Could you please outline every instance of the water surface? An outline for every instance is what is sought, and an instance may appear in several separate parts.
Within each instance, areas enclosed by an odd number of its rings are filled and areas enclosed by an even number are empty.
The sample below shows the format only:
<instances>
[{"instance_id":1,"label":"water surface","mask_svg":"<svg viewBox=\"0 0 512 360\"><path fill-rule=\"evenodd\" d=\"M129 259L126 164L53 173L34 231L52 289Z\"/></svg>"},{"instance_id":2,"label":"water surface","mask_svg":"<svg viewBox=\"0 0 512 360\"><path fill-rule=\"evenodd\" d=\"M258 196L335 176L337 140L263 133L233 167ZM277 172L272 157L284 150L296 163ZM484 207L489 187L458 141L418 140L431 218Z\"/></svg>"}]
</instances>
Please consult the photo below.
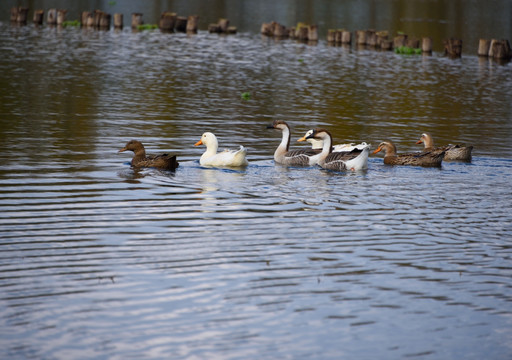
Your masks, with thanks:
<instances>
[{"instance_id":1,"label":"water surface","mask_svg":"<svg viewBox=\"0 0 512 360\"><path fill-rule=\"evenodd\" d=\"M337 359L341 358L504 359L512 355L511 301L512 161L507 146L512 134L511 103L511 67L468 55L454 61L434 53L432 57L401 56L391 53L269 40L249 30L227 38L202 32L195 36L144 32L18 27L3 22L0 26L0 250L0 357L9 359L128 358L250 358ZM265 127L274 119L285 119L292 127L293 141L314 126L328 127L337 142L366 141L376 147L383 139L393 139L401 152L420 150L415 143L423 131L432 132L438 144L460 142L475 145L472 163L444 163L441 169L384 166L379 155L370 158L368 172L336 173L314 168L286 168L274 164L272 157L281 135ZM222 147L248 147L250 165L245 169L205 169L197 162L204 149L192 146L206 130L217 134ZM176 152L181 163L177 172L130 168L128 154L116 152L131 138L141 139L149 152Z\"/></svg>"}]
</instances>

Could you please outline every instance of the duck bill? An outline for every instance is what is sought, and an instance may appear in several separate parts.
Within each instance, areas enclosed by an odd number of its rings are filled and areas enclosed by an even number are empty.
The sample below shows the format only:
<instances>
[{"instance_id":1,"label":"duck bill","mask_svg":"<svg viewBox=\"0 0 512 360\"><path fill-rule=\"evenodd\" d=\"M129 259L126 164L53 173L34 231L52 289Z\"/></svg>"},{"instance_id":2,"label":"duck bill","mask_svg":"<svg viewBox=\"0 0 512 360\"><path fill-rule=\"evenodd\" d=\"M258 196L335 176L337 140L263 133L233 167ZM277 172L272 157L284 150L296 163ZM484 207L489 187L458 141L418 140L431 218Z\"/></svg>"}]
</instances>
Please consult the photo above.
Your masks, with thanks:
<instances>
[{"instance_id":1,"label":"duck bill","mask_svg":"<svg viewBox=\"0 0 512 360\"><path fill-rule=\"evenodd\" d=\"M125 148L123 148L119 150L118 153L120 153L128 150Z\"/></svg>"},{"instance_id":2,"label":"duck bill","mask_svg":"<svg viewBox=\"0 0 512 360\"><path fill-rule=\"evenodd\" d=\"M382 147L378 147L374 152L373 150L373 154L375 154L381 151L382 149Z\"/></svg>"},{"instance_id":3,"label":"duck bill","mask_svg":"<svg viewBox=\"0 0 512 360\"><path fill-rule=\"evenodd\" d=\"M198 146L203 144L202 140L199 140L198 142L194 144L194 146Z\"/></svg>"},{"instance_id":4,"label":"duck bill","mask_svg":"<svg viewBox=\"0 0 512 360\"><path fill-rule=\"evenodd\" d=\"M275 127L274 128L273 124L269 125L265 128L270 129L274 129Z\"/></svg>"},{"instance_id":5,"label":"duck bill","mask_svg":"<svg viewBox=\"0 0 512 360\"><path fill-rule=\"evenodd\" d=\"M420 144L424 142L420 139L420 140L417 141L416 144Z\"/></svg>"},{"instance_id":6,"label":"duck bill","mask_svg":"<svg viewBox=\"0 0 512 360\"><path fill-rule=\"evenodd\" d=\"M297 140L297 142L299 142L306 141L306 137L304 135L303 137Z\"/></svg>"}]
</instances>

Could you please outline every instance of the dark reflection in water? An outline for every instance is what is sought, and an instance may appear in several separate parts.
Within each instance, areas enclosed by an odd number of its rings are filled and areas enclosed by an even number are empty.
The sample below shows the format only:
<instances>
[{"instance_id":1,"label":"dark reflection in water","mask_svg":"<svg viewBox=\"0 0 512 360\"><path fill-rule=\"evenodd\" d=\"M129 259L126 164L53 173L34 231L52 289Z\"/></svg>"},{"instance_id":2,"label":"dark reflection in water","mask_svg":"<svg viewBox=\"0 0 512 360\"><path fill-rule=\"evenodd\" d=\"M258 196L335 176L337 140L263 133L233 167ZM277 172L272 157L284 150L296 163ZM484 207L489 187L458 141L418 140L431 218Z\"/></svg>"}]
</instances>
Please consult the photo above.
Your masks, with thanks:
<instances>
[{"instance_id":1,"label":"dark reflection in water","mask_svg":"<svg viewBox=\"0 0 512 360\"><path fill-rule=\"evenodd\" d=\"M102 32L73 29L15 27L0 23L0 263L0 358L127 358L347 358L498 359L511 357L511 314L512 162L507 146L511 137L511 64L500 65L468 55L454 61L435 54L430 57L402 56L390 53L271 40L249 30L227 38L201 32L195 36L149 32ZM381 157L370 157L368 172L342 174L313 168L286 168L274 164L272 156L281 136L265 126L274 119L285 119L292 127L292 144L311 127L327 127L338 142L366 141L375 145L389 137L403 153L420 149L415 143L423 131L432 132L438 144L461 142L475 145L473 163L444 163L441 169L384 166ZM245 170L203 169L197 162L203 150L193 146L205 130L215 132L222 147L247 146L250 164ZM129 157L116 151L132 138L141 139L149 153L177 153L181 164L176 172L129 168ZM257 3L237 2L248 18L271 17L251 10ZM381 2L383 16L403 2ZM369 4L342 3L360 11ZM302 15L303 8L290 7L290 13ZM370 26L354 19L358 27Z\"/></svg>"}]
</instances>

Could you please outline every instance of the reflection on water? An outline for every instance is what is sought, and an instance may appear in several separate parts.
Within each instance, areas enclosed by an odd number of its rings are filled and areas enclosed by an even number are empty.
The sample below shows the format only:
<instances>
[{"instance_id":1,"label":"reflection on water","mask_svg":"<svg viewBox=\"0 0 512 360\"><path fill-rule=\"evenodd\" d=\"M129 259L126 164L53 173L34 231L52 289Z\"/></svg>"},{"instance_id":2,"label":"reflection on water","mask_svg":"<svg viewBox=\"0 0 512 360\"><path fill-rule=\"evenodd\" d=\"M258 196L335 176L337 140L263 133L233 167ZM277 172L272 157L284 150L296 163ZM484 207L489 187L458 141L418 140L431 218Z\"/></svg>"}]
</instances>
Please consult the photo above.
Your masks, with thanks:
<instances>
[{"instance_id":1,"label":"reflection on water","mask_svg":"<svg viewBox=\"0 0 512 360\"><path fill-rule=\"evenodd\" d=\"M308 358L431 358L509 358L511 354L511 309L512 163L507 146L512 133L510 64L499 65L470 56L454 61L435 55L431 57L400 56L395 54L271 40L246 31L227 38L201 32L197 35L91 31L11 26L0 23L0 223L0 358ZM285 119L292 127L292 148L308 129L318 126L329 128L337 143L352 141L376 144L389 137L401 152L420 150L415 143L423 131L432 132L438 144L462 142L475 145L473 163L445 163L441 169L384 166L381 157L370 157L368 172L336 173L314 168L287 168L273 164L272 156L281 136L265 127L273 119ZM213 131L225 147L247 146L249 165L245 170L201 168L198 161L203 150L192 146L204 131ZM181 166L174 172L133 168L117 150L131 138L141 139L149 153L177 153ZM249 101L240 95L250 91Z\"/></svg>"}]
</instances>

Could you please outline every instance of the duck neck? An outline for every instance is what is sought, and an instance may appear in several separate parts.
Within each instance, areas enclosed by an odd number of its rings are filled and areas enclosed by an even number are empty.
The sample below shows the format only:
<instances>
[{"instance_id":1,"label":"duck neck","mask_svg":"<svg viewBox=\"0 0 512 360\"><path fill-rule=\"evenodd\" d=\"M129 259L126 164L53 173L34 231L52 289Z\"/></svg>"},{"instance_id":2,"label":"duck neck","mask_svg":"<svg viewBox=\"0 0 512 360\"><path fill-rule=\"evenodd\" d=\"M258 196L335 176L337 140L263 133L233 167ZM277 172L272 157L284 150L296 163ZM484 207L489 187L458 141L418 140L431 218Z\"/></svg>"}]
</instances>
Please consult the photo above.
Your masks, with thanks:
<instances>
[{"instance_id":1,"label":"duck neck","mask_svg":"<svg viewBox=\"0 0 512 360\"><path fill-rule=\"evenodd\" d=\"M132 160L132 165L134 165L137 163L146 159L146 156L144 147L141 147L134 150L134 156Z\"/></svg>"},{"instance_id":2,"label":"duck neck","mask_svg":"<svg viewBox=\"0 0 512 360\"><path fill-rule=\"evenodd\" d=\"M332 152L332 139L331 135L325 132L324 134L322 151L319 158L319 162L320 164L324 162L325 158Z\"/></svg>"},{"instance_id":3,"label":"duck neck","mask_svg":"<svg viewBox=\"0 0 512 360\"><path fill-rule=\"evenodd\" d=\"M424 146L426 149L431 148L435 147L434 146L434 142L432 138L433 137L428 136L424 138Z\"/></svg>"},{"instance_id":4,"label":"duck neck","mask_svg":"<svg viewBox=\"0 0 512 360\"><path fill-rule=\"evenodd\" d=\"M311 144L312 145L312 149L323 149L323 142L322 140L318 140L313 138L308 139L308 140Z\"/></svg>"},{"instance_id":5,"label":"duck neck","mask_svg":"<svg viewBox=\"0 0 512 360\"><path fill-rule=\"evenodd\" d=\"M217 139L213 139L206 144L206 150L203 154L202 156L206 157L210 157L215 155L217 153L218 147L218 143Z\"/></svg>"},{"instance_id":6,"label":"duck neck","mask_svg":"<svg viewBox=\"0 0 512 360\"><path fill-rule=\"evenodd\" d=\"M289 149L290 140L291 134L290 136L290 131L288 127L286 127L280 131L282 131L282 138L281 142L276 150L274 154L274 158L277 162L281 162L281 160Z\"/></svg>"}]
</instances>

